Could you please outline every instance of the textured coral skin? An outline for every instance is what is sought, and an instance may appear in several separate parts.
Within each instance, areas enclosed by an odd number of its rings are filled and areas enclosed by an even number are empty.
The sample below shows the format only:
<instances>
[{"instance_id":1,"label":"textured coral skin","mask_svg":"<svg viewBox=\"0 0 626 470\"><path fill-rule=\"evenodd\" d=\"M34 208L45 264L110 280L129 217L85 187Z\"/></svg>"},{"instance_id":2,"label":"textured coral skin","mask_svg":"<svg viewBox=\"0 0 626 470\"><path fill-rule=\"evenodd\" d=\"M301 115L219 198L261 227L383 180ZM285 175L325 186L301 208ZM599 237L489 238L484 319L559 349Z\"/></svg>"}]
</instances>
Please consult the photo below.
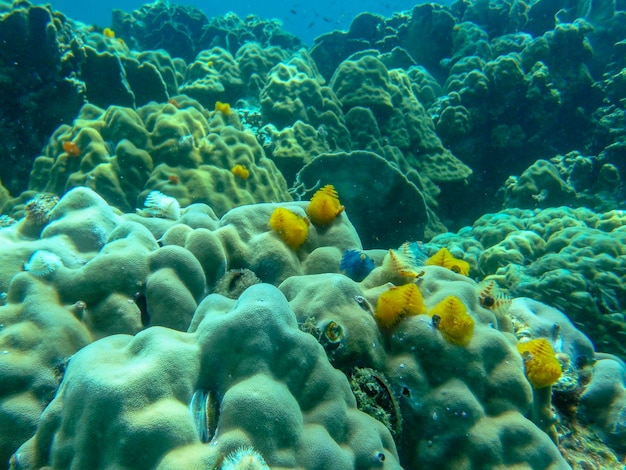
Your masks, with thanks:
<instances>
[{"instance_id":1,"label":"textured coral skin","mask_svg":"<svg viewBox=\"0 0 626 470\"><path fill-rule=\"evenodd\" d=\"M189 334L161 328L150 329L135 336L117 335L92 344L75 355L66 372L66 379L44 417L36 438L25 444L16 454L23 469L49 464L56 468L101 468L112 465L138 469L159 468L164 469L213 467L230 453L244 446L252 446L272 468L371 468L400 469L394 442L384 426L358 409L346 377L330 365L322 348L312 336L298 330L296 319L282 294L273 286L262 284L250 287L237 301L215 295L207 297L198 310ZM188 407L193 393L196 389L214 390L220 402L216 435L208 445L200 442ZM91 444L102 432L111 437L101 442L98 452L91 452Z\"/></svg>"}]
</instances>

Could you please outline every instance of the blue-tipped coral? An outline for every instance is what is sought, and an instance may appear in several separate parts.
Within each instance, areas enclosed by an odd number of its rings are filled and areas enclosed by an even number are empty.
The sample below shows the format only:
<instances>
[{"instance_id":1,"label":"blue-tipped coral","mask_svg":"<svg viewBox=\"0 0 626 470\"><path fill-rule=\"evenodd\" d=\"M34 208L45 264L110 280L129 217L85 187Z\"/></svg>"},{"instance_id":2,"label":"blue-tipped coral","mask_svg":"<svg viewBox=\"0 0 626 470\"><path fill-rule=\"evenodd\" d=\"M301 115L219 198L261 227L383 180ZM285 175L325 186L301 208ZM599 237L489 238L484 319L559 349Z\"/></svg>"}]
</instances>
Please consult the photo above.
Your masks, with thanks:
<instances>
[{"instance_id":1,"label":"blue-tipped coral","mask_svg":"<svg viewBox=\"0 0 626 470\"><path fill-rule=\"evenodd\" d=\"M242 447L230 453L224 460L220 469L223 470L270 470L270 467L266 463L262 456L255 450L251 447L247 446L248 447Z\"/></svg>"},{"instance_id":2,"label":"blue-tipped coral","mask_svg":"<svg viewBox=\"0 0 626 470\"><path fill-rule=\"evenodd\" d=\"M366 254L359 250L346 250L341 258L340 269L346 276L357 282L361 282L375 267L374 261Z\"/></svg>"}]
</instances>

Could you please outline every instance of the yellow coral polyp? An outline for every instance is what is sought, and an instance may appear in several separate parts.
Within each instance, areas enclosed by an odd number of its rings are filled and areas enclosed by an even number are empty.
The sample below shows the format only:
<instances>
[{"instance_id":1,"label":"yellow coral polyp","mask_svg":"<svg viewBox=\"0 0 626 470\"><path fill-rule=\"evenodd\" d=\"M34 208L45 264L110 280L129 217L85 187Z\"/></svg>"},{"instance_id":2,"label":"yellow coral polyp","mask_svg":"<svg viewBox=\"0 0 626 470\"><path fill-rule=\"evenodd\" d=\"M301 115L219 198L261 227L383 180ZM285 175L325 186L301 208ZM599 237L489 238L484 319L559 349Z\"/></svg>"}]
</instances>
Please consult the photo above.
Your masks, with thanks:
<instances>
[{"instance_id":1,"label":"yellow coral polyp","mask_svg":"<svg viewBox=\"0 0 626 470\"><path fill-rule=\"evenodd\" d=\"M524 360L526 375L533 387L537 389L543 388L551 385L557 382L562 374L562 367L549 341L544 338L539 338L520 343L518 343L517 348Z\"/></svg>"},{"instance_id":2,"label":"yellow coral polyp","mask_svg":"<svg viewBox=\"0 0 626 470\"><path fill-rule=\"evenodd\" d=\"M344 211L344 206L342 206L339 200L338 195L333 185L326 185L318 190L311 199L306 209L306 213L315 226L324 226L329 224L340 214Z\"/></svg>"},{"instance_id":3,"label":"yellow coral polyp","mask_svg":"<svg viewBox=\"0 0 626 470\"><path fill-rule=\"evenodd\" d=\"M413 283L409 283L398 287L394 286L379 296L375 311L375 318L380 325L384 327L389 327L397 323L405 316L412 316L421 314L426 312L426 308L424 304L422 295L417 286Z\"/></svg>"},{"instance_id":4,"label":"yellow coral polyp","mask_svg":"<svg viewBox=\"0 0 626 470\"><path fill-rule=\"evenodd\" d=\"M454 257L447 248L443 247L426 261L425 265L434 265L441 266L463 275L469 275L470 267L469 263L463 260Z\"/></svg>"},{"instance_id":5,"label":"yellow coral polyp","mask_svg":"<svg viewBox=\"0 0 626 470\"><path fill-rule=\"evenodd\" d=\"M244 180L248 179L250 175L250 172L245 166L238 164L231 169L231 171L235 176L240 178Z\"/></svg>"},{"instance_id":6,"label":"yellow coral polyp","mask_svg":"<svg viewBox=\"0 0 626 470\"><path fill-rule=\"evenodd\" d=\"M447 341L453 344L461 346L467 346L472 339L474 328L474 320L467 312L465 304L456 296L448 296L436 305L429 311L429 315L433 317L434 323ZM437 316L436 322L434 317Z\"/></svg>"},{"instance_id":7,"label":"yellow coral polyp","mask_svg":"<svg viewBox=\"0 0 626 470\"><path fill-rule=\"evenodd\" d=\"M283 207L280 207L274 210L270 218L269 225L290 248L297 250L306 240L308 236L309 221L304 217L302 217Z\"/></svg>"},{"instance_id":8,"label":"yellow coral polyp","mask_svg":"<svg viewBox=\"0 0 626 470\"><path fill-rule=\"evenodd\" d=\"M220 112L225 115L229 115L231 111L231 107L230 104L217 101L215 105L215 110L216 112Z\"/></svg>"}]
</instances>

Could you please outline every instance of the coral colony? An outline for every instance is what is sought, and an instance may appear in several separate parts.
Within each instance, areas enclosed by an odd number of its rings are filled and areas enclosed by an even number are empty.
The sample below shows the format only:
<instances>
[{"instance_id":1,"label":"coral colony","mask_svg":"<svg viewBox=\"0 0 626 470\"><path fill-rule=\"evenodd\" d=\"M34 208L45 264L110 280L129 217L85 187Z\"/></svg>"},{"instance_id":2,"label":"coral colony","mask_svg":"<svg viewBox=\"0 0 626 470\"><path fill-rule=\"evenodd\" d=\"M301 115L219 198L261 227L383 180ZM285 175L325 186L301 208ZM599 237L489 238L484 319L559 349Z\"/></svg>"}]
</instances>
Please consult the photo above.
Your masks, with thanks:
<instances>
[{"instance_id":1,"label":"coral colony","mask_svg":"<svg viewBox=\"0 0 626 470\"><path fill-rule=\"evenodd\" d=\"M355 17L349 30L324 33L309 47L275 20L231 14L209 18L196 7L158 1L131 12L115 10L109 27L88 26L48 7L22 1L3 6L0 18L2 95L0 129L0 462L9 468L248 469L290 468L307 469L623 469L626 462L626 320L626 191L623 182L625 129L624 25L620 2L592 2L584 8L540 0L528 3L467 0L446 5L421 4L387 18L367 11ZM294 6L291 20L310 14Z\"/></svg>"}]
</instances>

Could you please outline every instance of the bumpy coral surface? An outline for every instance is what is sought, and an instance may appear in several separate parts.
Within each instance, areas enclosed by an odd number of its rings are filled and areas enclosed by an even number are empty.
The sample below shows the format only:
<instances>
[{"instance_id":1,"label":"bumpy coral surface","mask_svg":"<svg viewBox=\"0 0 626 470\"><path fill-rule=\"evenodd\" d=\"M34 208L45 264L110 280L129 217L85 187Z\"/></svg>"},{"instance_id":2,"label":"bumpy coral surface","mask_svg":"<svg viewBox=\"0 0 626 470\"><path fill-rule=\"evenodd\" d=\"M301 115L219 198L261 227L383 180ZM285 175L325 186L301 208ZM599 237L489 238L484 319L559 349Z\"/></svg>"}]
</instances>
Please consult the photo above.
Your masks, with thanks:
<instances>
[{"instance_id":1,"label":"bumpy coral surface","mask_svg":"<svg viewBox=\"0 0 626 470\"><path fill-rule=\"evenodd\" d=\"M330 365L321 346L309 335L298 330L295 316L281 293L269 284L250 287L237 301L209 296L199 308L189 334L155 327L135 336L113 336L93 344L73 356L65 373L65 380L41 421L39 433L16 452L14 460L22 469L49 464L56 468L82 467L96 468L108 465L142 468L216 467L230 454L245 445L254 448L271 467L304 468L399 468L394 442L384 425L357 409L346 377ZM216 405L207 400L197 408L190 407L198 391L204 391ZM90 451L92 441L104 433L112 438L101 443L99 453ZM199 437L208 432L208 443L203 443Z\"/></svg>"}]
</instances>

